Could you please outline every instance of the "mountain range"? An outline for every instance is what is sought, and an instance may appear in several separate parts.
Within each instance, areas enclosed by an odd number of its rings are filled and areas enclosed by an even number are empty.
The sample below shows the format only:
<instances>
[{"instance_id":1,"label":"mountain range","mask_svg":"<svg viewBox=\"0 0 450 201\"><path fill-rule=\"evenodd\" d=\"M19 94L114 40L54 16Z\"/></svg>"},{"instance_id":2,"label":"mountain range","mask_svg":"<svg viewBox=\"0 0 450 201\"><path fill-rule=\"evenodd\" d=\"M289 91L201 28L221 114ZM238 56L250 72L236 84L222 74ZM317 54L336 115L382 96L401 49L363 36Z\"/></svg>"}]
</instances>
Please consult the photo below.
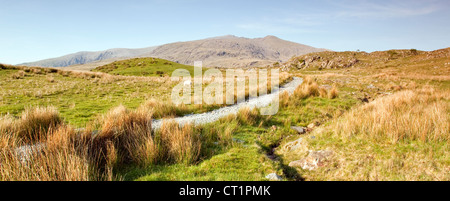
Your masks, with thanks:
<instances>
[{"instance_id":1,"label":"mountain range","mask_svg":"<svg viewBox=\"0 0 450 201\"><path fill-rule=\"evenodd\" d=\"M152 57L164 59L187 65L193 65L194 61L203 61L203 65L209 67L243 67L264 66L272 64L275 62L284 62L295 56L316 52L326 51L326 49L317 48L297 43L284 40L274 36L267 36L263 38L249 38L226 35L227 36L216 37L199 40L173 43L157 46L135 49L120 48L110 49L103 51L90 52L86 51L75 53L59 57L21 64L27 66L54 67L64 67L76 65L82 67L85 63L92 67L111 61L139 57Z\"/></svg>"}]
</instances>

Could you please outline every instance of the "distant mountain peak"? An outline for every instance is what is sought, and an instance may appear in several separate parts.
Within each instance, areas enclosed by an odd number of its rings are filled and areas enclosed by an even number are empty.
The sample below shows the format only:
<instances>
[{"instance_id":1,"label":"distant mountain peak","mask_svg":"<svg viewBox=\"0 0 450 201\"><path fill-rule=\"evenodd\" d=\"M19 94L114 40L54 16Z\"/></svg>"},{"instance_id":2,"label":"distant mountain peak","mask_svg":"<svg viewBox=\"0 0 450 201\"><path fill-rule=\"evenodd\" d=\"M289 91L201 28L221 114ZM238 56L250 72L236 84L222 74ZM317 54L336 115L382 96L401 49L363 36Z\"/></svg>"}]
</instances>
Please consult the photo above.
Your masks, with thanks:
<instances>
[{"instance_id":1,"label":"distant mountain peak","mask_svg":"<svg viewBox=\"0 0 450 201\"><path fill-rule=\"evenodd\" d=\"M263 38L265 39L281 39L277 37L272 35L268 35Z\"/></svg>"},{"instance_id":2,"label":"distant mountain peak","mask_svg":"<svg viewBox=\"0 0 450 201\"><path fill-rule=\"evenodd\" d=\"M222 35L224 36L213 37L209 39L227 39L240 38L234 35Z\"/></svg>"}]
</instances>

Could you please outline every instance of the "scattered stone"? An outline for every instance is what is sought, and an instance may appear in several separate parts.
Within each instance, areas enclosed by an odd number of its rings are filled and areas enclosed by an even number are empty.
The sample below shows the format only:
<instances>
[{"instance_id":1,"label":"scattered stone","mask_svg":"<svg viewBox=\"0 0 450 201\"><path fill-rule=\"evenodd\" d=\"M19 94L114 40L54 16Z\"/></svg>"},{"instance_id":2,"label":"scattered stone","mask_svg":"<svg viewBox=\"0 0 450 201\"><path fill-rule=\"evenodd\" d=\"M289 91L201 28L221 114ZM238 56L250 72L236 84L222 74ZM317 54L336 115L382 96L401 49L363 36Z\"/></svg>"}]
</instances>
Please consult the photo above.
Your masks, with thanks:
<instances>
[{"instance_id":1,"label":"scattered stone","mask_svg":"<svg viewBox=\"0 0 450 201\"><path fill-rule=\"evenodd\" d=\"M313 123L310 124L306 127L312 129L316 127L317 126Z\"/></svg>"},{"instance_id":2,"label":"scattered stone","mask_svg":"<svg viewBox=\"0 0 450 201\"><path fill-rule=\"evenodd\" d=\"M231 139L235 142L239 143L243 143L246 141L238 139L235 138Z\"/></svg>"},{"instance_id":3,"label":"scattered stone","mask_svg":"<svg viewBox=\"0 0 450 201\"><path fill-rule=\"evenodd\" d=\"M370 84L370 85L366 87L370 89L376 88L373 84Z\"/></svg>"},{"instance_id":4,"label":"scattered stone","mask_svg":"<svg viewBox=\"0 0 450 201\"><path fill-rule=\"evenodd\" d=\"M311 136L311 139L315 139L316 137L315 136Z\"/></svg>"},{"instance_id":5,"label":"scattered stone","mask_svg":"<svg viewBox=\"0 0 450 201\"><path fill-rule=\"evenodd\" d=\"M295 130L295 132L296 130L298 134L302 134L306 133L306 129L302 127L295 126L291 126L291 129Z\"/></svg>"},{"instance_id":6,"label":"scattered stone","mask_svg":"<svg viewBox=\"0 0 450 201\"><path fill-rule=\"evenodd\" d=\"M290 162L289 165L291 167L297 167L301 168L305 170L312 170L325 166L325 162L332 156L333 152L331 151L326 150L326 151L321 150L319 151L310 151L307 157L304 158L300 160Z\"/></svg>"},{"instance_id":7,"label":"scattered stone","mask_svg":"<svg viewBox=\"0 0 450 201\"><path fill-rule=\"evenodd\" d=\"M300 138L296 140L288 143L283 146L282 149L282 150L287 152L296 151L306 151L307 149L307 142L302 138Z\"/></svg>"},{"instance_id":8,"label":"scattered stone","mask_svg":"<svg viewBox=\"0 0 450 201\"><path fill-rule=\"evenodd\" d=\"M25 145L17 148L14 150L17 156L23 164L25 164L30 160L34 153L40 152L40 151L44 149L45 145L46 144L40 143L36 144L30 145Z\"/></svg>"},{"instance_id":9,"label":"scattered stone","mask_svg":"<svg viewBox=\"0 0 450 201\"><path fill-rule=\"evenodd\" d=\"M272 174L268 174L265 178L270 180L271 181L281 181L282 179L283 178L275 173L270 173Z\"/></svg>"}]
</instances>

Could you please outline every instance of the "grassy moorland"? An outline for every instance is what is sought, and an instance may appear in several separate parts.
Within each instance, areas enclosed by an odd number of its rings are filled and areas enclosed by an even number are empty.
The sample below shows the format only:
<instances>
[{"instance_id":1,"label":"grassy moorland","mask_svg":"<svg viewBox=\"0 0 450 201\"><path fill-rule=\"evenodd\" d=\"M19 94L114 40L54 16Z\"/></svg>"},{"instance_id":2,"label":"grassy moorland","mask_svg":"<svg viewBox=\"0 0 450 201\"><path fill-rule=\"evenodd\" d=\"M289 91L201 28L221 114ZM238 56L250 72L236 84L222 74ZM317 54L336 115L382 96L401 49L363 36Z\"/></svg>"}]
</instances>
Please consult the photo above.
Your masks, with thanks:
<instances>
[{"instance_id":1,"label":"grassy moorland","mask_svg":"<svg viewBox=\"0 0 450 201\"><path fill-rule=\"evenodd\" d=\"M336 53L332 52L317 53L295 58L284 64L288 71L298 76L309 77L291 96L284 94L280 97L282 107L276 115L257 118L256 123L235 125L234 138L236 143L216 155L201 162L187 167L183 165L158 166L131 170L126 178L142 180L267 180L264 176L270 173L276 173L286 180L450 180L450 147L447 142L450 138L450 91L450 71L449 48L432 52L422 52L414 50L395 50L375 53L351 52ZM325 158L308 157L313 151L330 151L332 155ZM301 160L318 165L310 169L306 166L296 166L293 162ZM291 129L291 125L304 127L307 132L301 135ZM309 62L309 67L301 66L302 61L315 57L315 61Z\"/></svg>"},{"instance_id":2,"label":"grassy moorland","mask_svg":"<svg viewBox=\"0 0 450 201\"><path fill-rule=\"evenodd\" d=\"M87 122L92 121L99 114L103 114L111 108L122 104L130 108L136 108L147 100L154 99L162 101L170 99L170 93L165 93L172 90L176 83L171 81L167 78L153 77L121 76L114 76L103 73L75 72L48 69L32 68L26 68L9 68L0 70L0 114L9 114L17 116L27 108L52 105L56 107L67 122L75 126L85 126Z\"/></svg>"},{"instance_id":3,"label":"grassy moorland","mask_svg":"<svg viewBox=\"0 0 450 201\"><path fill-rule=\"evenodd\" d=\"M283 140L276 152L288 164L293 161L299 160L308 156L308 151L329 150L334 153L319 168L312 170L296 167L297 171L307 180L450 180L450 148L448 142L450 138L450 58L450 48L431 52L424 52L413 50L394 50L374 53L352 52L335 53L329 52L308 55L294 58L286 65L302 73L316 78L317 82L324 86L335 85L339 90L339 97L347 96L359 101L353 108L345 112L334 114L332 118L323 118L318 120L317 125L321 125L303 137L303 148L296 151L289 151L290 143L299 137ZM301 66L302 61L312 58L316 58L309 67ZM332 63L328 68L323 66Z\"/></svg>"},{"instance_id":4,"label":"grassy moorland","mask_svg":"<svg viewBox=\"0 0 450 201\"><path fill-rule=\"evenodd\" d=\"M185 69L189 71L191 75L194 75L194 67L177 63L170 61L162 59L154 58L135 58L131 59L113 62L109 64L95 68L91 71L97 72L101 72L108 73L114 75L120 75L143 76L158 76L162 77L165 76L169 76L177 69ZM204 71L208 68L204 68L203 71Z\"/></svg>"},{"instance_id":5,"label":"grassy moorland","mask_svg":"<svg viewBox=\"0 0 450 201\"><path fill-rule=\"evenodd\" d=\"M221 106L221 104L211 105L182 105L178 107L171 103L171 94L172 90L179 82L173 82L169 76L174 69L171 68L164 71L166 76L135 76L125 73L122 75L112 75L107 73L97 72L78 72L44 68L32 68L24 67L2 66L0 70L0 115L10 114L17 117L27 108L42 106L53 106L57 108L63 118L70 124L77 127L83 127L112 108L123 105L131 109L135 109L139 107L154 108L158 108L158 110L153 112L154 118L173 117L193 113L199 113L212 110ZM281 76L281 83L288 81L290 76ZM132 67L133 71L138 72L141 67ZM192 70L194 67L183 66ZM170 62L175 67L177 63ZM202 86L204 87L208 86L206 82ZM248 88L245 95L248 98Z\"/></svg>"},{"instance_id":6,"label":"grassy moorland","mask_svg":"<svg viewBox=\"0 0 450 201\"><path fill-rule=\"evenodd\" d=\"M0 159L1 163L0 180L267 180L266 175L274 172L285 180L450 180L450 173L450 115L450 48L431 52L412 50L395 50L371 53L357 52L323 52L296 57L278 66L292 75L305 78L304 82L290 95L284 92L280 97L280 111L274 116L260 116L257 110L242 109L237 115L231 115L216 122L200 126L188 125L181 127L167 121L157 132L151 132L151 114L160 111L161 116L181 108L158 103L159 97L167 97L174 83L157 82L164 77L148 77L113 75L101 73L77 74L58 72L37 73L33 70L9 68L4 67L0 72L0 76L10 81L0 83L9 89L2 91L2 112L12 114L0 116ZM159 92L150 103L141 105L145 98L134 105L127 105L121 96L113 97L121 100L96 112L81 130L76 128L77 117L66 116L64 107L58 105L58 101L66 99L67 92L74 89L49 91L51 95L24 99L26 92L33 94L40 89L37 84L48 86L54 83L75 80L76 84L97 80L97 84L107 77L118 79L109 91L119 90L133 80L152 79L161 85L149 91ZM16 148L29 144L45 144L27 158L19 157ZM306 133L300 135L292 126L302 127ZM26 80L34 86L33 90L26 91ZM14 113L13 103L23 103ZM12 83L24 84L17 91ZM321 153L330 153L324 157L317 157ZM80 90L81 97L88 92ZM24 107L28 104L42 107ZM61 93L59 98L51 99ZM84 99L79 101L95 101ZM49 104L43 104L46 99Z\"/></svg>"}]
</instances>

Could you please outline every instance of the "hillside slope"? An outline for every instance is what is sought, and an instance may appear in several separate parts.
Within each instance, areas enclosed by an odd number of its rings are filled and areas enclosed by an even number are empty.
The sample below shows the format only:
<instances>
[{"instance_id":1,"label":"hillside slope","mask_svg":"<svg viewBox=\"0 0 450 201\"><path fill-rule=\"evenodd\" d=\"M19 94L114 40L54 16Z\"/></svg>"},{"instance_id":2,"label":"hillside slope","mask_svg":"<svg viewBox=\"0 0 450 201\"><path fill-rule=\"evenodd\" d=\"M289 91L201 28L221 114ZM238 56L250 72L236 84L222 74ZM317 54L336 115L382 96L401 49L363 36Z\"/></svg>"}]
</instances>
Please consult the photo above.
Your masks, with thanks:
<instances>
[{"instance_id":1,"label":"hillside slope","mask_svg":"<svg viewBox=\"0 0 450 201\"><path fill-rule=\"evenodd\" d=\"M450 75L450 48L443 49L432 51L419 51L414 49L408 50L397 50L379 51L370 53L362 52L328 52L312 53L300 56L293 57L284 63L273 65L276 67L280 67L283 71L300 69L321 70L330 69L355 68L359 68L360 67L367 70L390 69L398 74L406 74L411 77L414 72L418 76L435 76L433 77Z\"/></svg>"},{"instance_id":2,"label":"hillside slope","mask_svg":"<svg viewBox=\"0 0 450 201\"><path fill-rule=\"evenodd\" d=\"M193 41L172 43L159 46L137 49L112 49L104 51L92 52L80 52L56 58L48 59L40 61L21 64L28 66L55 67L64 67L74 65L89 64L110 59L126 59L138 57L152 57L164 59L187 65L193 65L193 61L203 61L203 66L216 67L234 67L263 66L271 64L275 62L282 62L286 61L293 56L316 52L325 51L325 50L280 39L274 36L267 36L263 38L258 38L252 39L233 36L223 36ZM93 65L91 69L101 65ZM77 68L85 68L82 66L77 66Z\"/></svg>"},{"instance_id":3,"label":"hillside slope","mask_svg":"<svg viewBox=\"0 0 450 201\"><path fill-rule=\"evenodd\" d=\"M98 72L102 72L117 75L145 76L159 76L161 77L167 75L171 75L172 72L177 69L187 69L192 75L194 72L194 67L173 62L167 60L147 57L145 58L136 58L118 61L113 62L106 65L101 66L94 69L91 71Z\"/></svg>"},{"instance_id":4,"label":"hillside slope","mask_svg":"<svg viewBox=\"0 0 450 201\"><path fill-rule=\"evenodd\" d=\"M134 49L118 48L114 49L110 49L103 51L98 51L94 52L84 51L71 54L55 58L47 59L39 61L20 64L21 65L28 66L51 67L64 67L74 65L87 64L99 61L107 60L112 59L118 59L122 58L123 59L135 57L143 54L147 52L150 52L157 47L149 47L147 48Z\"/></svg>"}]
</instances>

